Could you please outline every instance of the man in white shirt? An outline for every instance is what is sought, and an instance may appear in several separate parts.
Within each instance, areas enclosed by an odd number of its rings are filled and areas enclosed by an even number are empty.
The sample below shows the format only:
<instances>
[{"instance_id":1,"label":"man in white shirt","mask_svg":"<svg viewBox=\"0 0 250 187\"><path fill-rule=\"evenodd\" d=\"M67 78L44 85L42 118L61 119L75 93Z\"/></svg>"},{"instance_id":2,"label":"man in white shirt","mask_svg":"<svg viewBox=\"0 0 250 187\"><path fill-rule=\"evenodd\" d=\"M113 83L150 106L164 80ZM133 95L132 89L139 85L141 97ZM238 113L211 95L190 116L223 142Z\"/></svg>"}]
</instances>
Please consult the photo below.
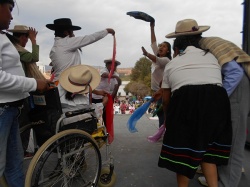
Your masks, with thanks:
<instances>
[{"instance_id":1,"label":"man in white shirt","mask_svg":"<svg viewBox=\"0 0 250 187\"><path fill-rule=\"evenodd\" d=\"M116 71L117 66L121 64L119 61L115 61L114 73L113 74L110 79L110 81L108 80L110 71L111 71L112 59L106 59L108 60L104 60L105 65L106 64L105 68L101 69L100 73L101 77L101 80L96 90L103 90L112 95L113 99L116 97L118 89L121 84L121 78L120 80L119 75ZM100 102L103 96L94 94L92 94L92 101L93 103L97 103Z\"/></svg>"},{"instance_id":2,"label":"man in white shirt","mask_svg":"<svg viewBox=\"0 0 250 187\"><path fill-rule=\"evenodd\" d=\"M117 66L121 64L119 61L115 61L115 65L114 69L113 74L110 78L110 80L109 81L109 76L111 69L112 63L112 59L106 59L108 60L104 60L104 62L106 65L107 66L100 71L101 79L101 80L99 84L95 90L103 90L112 95L113 101L115 97L116 97L118 89L121 84L121 78L120 80L119 75L116 71ZM92 93L92 103L98 103L102 102L102 98L103 96ZM103 110L103 118L104 124L106 121L106 116L105 107Z\"/></svg>"},{"instance_id":3,"label":"man in white shirt","mask_svg":"<svg viewBox=\"0 0 250 187\"><path fill-rule=\"evenodd\" d=\"M55 20L54 19L54 24L47 24L46 27L50 29L55 31L55 35L54 44L51 50L50 54L51 64L53 68L53 72L55 76L53 81L58 81L60 73L72 65L80 65L81 63L81 58L80 54L81 50L80 48L86 46L95 42L103 38L109 34L109 33L113 35L116 33L113 29L109 28L103 30L89 35L83 36L75 37L73 31L82 29L80 28L82 27L72 25L71 19L67 18L60 18ZM58 84L58 82L55 83Z\"/></svg>"}]
</instances>

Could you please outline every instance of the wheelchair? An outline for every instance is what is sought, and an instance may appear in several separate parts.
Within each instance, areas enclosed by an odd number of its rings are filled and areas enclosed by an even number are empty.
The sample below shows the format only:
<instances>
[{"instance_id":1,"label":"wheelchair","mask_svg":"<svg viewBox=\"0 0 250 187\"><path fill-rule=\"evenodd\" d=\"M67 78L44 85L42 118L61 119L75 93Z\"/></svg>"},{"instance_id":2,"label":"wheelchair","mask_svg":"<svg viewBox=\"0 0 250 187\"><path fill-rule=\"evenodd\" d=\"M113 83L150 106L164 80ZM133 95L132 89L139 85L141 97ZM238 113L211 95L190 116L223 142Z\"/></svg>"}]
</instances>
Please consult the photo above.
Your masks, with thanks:
<instances>
[{"instance_id":1,"label":"wheelchair","mask_svg":"<svg viewBox=\"0 0 250 187\"><path fill-rule=\"evenodd\" d=\"M94 109L90 108L86 108L74 111L63 113L61 106L58 90L56 87L44 93L32 92L30 97L31 105L31 109L29 117L31 122L27 125L21 128L20 131L24 153L31 155L24 160L29 159L26 170L25 187L52 187L50 186L81 187L113 187L115 183L116 177L114 170L114 159L109 148L109 134L104 124L93 115ZM106 147L105 161L102 160L102 154L99 149L105 145Z\"/></svg>"}]
</instances>

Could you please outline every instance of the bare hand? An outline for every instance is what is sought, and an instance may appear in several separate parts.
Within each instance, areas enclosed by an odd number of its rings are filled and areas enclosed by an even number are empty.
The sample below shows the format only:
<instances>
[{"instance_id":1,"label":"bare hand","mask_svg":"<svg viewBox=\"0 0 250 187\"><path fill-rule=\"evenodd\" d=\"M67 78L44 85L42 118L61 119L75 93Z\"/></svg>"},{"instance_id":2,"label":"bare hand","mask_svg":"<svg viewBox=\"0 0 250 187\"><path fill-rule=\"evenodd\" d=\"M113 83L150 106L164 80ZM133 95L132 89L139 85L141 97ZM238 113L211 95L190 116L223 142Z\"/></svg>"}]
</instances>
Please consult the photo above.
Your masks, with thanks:
<instances>
[{"instance_id":1,"label":"bare hand","mask_svg":"<svg viewBox=\"0 0 250 187\"><path fill-rule=\"evenodd\" d=\"M35 90L42 92L46 91L50 88L50 84L52 84L52 82L48 80L36 79L37 83L37 89Z\"/></svg>"},{"instance_id":2,"label":"bare hand","mask_svg":"<svg viewBox=\"0 0 250 187\"><path fill-rule=\"evenodd\" d=\"M106 29L108 32L109 33L113 35L115 35L115 31L113 29L109 28Z\"/></svg>"},{"instance_id":3,"label":"bare hand","mask_svg":"<svg viewBox=\"0 0 250 187\"><path fill-rule=\"evenodd\" d=\"M35 43L36 41L36 37L38 32L37 32L35 28L29 27L29 32L28 30L29 38L33 44L34 41Z\"/></svg>"},{"instance_id":4,"label":"bare hand","mask_svg":"<svg viewBox=\"0 0 250 187\"><path fill-rule=\"evenodd\" d=\"M154 98L154 102L155 101L159 100L162 96L162 89L159 89L158 91L154 93L152 97Z\"/></svg>"},{"instance_id":5,"label":"bare hand","mask_svg":"<svg viewBox=\"0 0 250 187\"><path fill-rule=\"evenodd\" d=\"M147 56L148 53L147 52L144 47L141 47L142 51L143 51L143 55L146 56Z\"/></svg>"}]
</instances>

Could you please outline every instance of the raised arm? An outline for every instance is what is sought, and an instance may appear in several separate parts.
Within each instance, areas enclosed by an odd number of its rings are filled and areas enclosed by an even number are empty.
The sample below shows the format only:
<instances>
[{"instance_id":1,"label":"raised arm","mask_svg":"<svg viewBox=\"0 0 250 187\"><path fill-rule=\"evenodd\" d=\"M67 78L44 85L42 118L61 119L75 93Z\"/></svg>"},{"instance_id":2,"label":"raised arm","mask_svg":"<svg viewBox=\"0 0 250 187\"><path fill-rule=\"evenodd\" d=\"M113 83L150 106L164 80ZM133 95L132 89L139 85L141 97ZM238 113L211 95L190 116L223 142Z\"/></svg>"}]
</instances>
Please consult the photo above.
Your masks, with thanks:
<instances>
[{"instance_id":1,"label":"raised arm","mask_svg":"<svg viewBox=\"0 0 250 187\"><path fill-rule=\"evenodd\" d=\"M155 23L156 22L152 22L150 23L151 37L151 44L154 44L152 43L156 42L155 30L154 31Z\"/></svg>"}]
</instances>

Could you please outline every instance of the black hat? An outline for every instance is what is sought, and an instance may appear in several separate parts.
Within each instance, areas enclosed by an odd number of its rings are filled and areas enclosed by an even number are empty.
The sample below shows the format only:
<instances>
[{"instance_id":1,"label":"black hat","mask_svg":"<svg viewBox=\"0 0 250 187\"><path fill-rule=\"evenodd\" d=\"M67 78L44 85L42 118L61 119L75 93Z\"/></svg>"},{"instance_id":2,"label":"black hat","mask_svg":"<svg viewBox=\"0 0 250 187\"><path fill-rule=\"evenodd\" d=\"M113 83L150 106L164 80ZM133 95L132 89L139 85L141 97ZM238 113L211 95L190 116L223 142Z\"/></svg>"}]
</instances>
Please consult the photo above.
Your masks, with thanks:
<instances>
[{"instance_id":1,"label":"black hat","mask_svg":"<svg viewBox=\"0 0 250 187\"><path fill-rule=\"evenodd\" d=\"M104 60L104 62L105 64L113 62L112 61L112 59L108 59ZM115 60L115 63L117 66L121 64L119 61Z\"/></svg>"},{"instance_id":2,"label":"black hat","mask_svg":"<svg viewBox=\"0 0 250 187\"><path fill-rule=\"evenodd\" d=\"M54 20L54 24L48 24L45 26L51 30L62 29L80 30L81 28L82 27L72 25L71 19L67 18L61 18Z\"/></svg>"}]
</instances>

